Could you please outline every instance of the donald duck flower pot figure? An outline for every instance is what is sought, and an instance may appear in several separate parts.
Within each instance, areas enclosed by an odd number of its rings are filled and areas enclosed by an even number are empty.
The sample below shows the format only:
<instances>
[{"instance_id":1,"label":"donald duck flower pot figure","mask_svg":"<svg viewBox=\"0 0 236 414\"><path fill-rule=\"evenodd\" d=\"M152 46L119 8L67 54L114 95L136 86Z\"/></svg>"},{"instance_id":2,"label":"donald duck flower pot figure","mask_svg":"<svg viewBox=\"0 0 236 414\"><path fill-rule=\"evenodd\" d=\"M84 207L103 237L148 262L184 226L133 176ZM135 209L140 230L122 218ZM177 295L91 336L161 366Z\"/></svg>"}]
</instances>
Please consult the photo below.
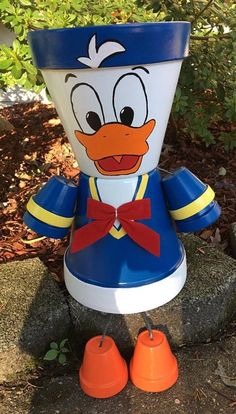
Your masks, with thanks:
<instances>
[{"instance_id":1,"label":"donald duck flower pot figure","mask_svg":"<svg viewBox=\"0 0 236 414\"><path fill-rule=\"evenodd\" d=\"M214 192L209 186L205 185L184 167L162 178L157 167L182 61L187 56L190 27L188 22L134 24L37 31L28 34L35 65L40 68L72 146L81 171L78 186L61 177L54 177L29 201L24 218L26 224L41 235L58 238L66 236L73 221L70 245L65 255L65 283L70 294L83 305L102 312L123 314L143 312L161 306L174 298L184 286L186 278L186 259L183 245L177 237L175 228L184 232L196 231L213 223L220 215L220 208L214 200ZM177 362L162 331L142 332L138 339L130 366L130 378L136 386L147 391L161 391L170 387L176 382L178 375ZM127 367L111 337L94 337L87 343L83 363L80 370L80 382L83 389L90 396L101 398L112 396L124 387L128 378Z\"/></svg>"}]
</instances>

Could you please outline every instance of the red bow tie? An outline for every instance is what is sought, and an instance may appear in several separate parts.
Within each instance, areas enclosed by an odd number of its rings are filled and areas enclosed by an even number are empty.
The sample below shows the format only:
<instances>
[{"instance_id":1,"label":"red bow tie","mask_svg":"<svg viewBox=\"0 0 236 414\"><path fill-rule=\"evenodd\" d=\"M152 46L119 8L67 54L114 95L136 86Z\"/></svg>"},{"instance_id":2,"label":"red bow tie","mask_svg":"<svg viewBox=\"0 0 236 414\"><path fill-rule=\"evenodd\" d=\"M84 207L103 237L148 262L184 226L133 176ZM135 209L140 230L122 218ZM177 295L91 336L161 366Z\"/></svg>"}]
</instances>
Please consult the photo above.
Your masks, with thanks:
<instances>
[{"instance_id":1,"label":"red bow tie","mask_svg":"<svg viewBox=\"0 0 236 414\"><path fill-rule=\"evenodd\" d=\"M148 219L151 217L150 199L145 199L129 202L122 205L117 209L112 206L105 203L94 200L90 198L87 202L87 218L95 220L74 231L71 246L71 252L75 253L94 243L108 234L116 219L118 219L121 225L131 239L140 246L149 252L156 256L160 256L160 235L142 223L135 222L135 220Z\"/></svg>"}]
</instances>

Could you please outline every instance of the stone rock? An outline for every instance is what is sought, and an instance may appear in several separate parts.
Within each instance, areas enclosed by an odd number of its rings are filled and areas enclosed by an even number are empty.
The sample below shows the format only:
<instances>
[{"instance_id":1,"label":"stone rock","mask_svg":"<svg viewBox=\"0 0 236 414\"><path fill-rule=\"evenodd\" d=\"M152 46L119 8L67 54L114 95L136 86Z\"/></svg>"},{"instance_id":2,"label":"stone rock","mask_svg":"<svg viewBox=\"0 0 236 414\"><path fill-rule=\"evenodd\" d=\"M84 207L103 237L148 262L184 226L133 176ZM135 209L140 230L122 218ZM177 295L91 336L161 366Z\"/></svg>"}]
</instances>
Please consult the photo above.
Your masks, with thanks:
<instances>
[{"instance_id":1,"label":"stone rock","mask_svg":"<svg viewBox=\"0 0 236 414\"><path fill-rule=\"evenodd\" d=\"M167 335L171 344L178 347L187 344L209 341L217 336L236 310L236 261L215 248L208 245L200 239L192 235L186 235L182 237L187 254L188 272L187 282L181 293L175 299L163 306L148 312L149 321L152 326L163 330ZM77 338L82 350L85 342L92 336L101 334L109 321L109 315L89 309L77 303L71 296L69 300L70 311ZM113 315L107 330L107 334L112 336L116 341L120 349L128 355L132 349L139 331L145 328L141 314L131 314L127 315Z\"/></svg>"},{"instance_id":2,"label":"stone rock","mask_svg":"<svg viewBox=\"0 0 236 414\"><path fill-rule=\"evenodd\" d=\"M47 270L40 260L36 258L22 261L7 263L0 266L1 289L0 296L0 307L1 311L0 318L0 381L11 380L15 373L23 371L33 367L37 358L45 352L48 348L50 341L56 341L67 337L70 324L70 319L67 302L62 292L59 287L50 276Z\"/></svg>"},{"instance_id":3,"label":"stone rock","mask_svg":"<svg viewBox=\"0 0 236 414\"><path fill-rule=\"evenodd\" d=\"M230 245L232 252L233 257L236 258L236 222L235 222L230 225Z\"/></svg>"}]
</instances>

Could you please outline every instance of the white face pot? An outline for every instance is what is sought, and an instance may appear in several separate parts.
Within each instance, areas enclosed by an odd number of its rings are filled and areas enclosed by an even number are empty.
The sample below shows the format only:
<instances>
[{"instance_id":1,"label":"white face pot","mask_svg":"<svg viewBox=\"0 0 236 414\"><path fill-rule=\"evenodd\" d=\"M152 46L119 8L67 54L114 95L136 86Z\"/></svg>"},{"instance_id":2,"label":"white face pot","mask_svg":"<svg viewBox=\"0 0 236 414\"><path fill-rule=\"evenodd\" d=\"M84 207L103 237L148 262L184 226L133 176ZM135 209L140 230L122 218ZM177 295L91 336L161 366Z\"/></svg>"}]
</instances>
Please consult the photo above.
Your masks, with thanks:
<instances>
[{"instance_id":1,"label":"white face pot","mask_svg":"<svg viewBox=\"0 0 236 414\"><path fill-rule=\"evenodd\" d=\"M166 23L155 23L103 26L69 29L38 31L30 33L29 38L35 63L41 69L48 88L71 144L81 171L90 176L106 178L118 178L141 175L151 171L157 166L182 62L187 55L190 24L186 22L170 22Z\"/></svg>"}]
</instances>

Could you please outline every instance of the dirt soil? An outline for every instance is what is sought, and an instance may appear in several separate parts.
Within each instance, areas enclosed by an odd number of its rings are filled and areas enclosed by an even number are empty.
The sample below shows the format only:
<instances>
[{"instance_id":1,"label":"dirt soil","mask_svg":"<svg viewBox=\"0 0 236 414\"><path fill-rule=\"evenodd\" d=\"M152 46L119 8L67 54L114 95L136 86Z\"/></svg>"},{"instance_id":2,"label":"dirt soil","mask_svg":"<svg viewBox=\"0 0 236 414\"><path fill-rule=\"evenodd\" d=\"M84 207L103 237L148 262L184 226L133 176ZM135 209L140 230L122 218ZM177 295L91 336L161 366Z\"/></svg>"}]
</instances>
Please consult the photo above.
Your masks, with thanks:
<instances>
[{"instance_id":1,"label":"dirt soil","mask_svg":"<svg viewBox=\"0 0 236 414\"><path fill-rule=\"evenodd\" d=\"M78 166L65 133L53 105L44 105L37 103L21 104L0 110L0 115L12 123L15 129L0 133L0 148L1 152L0 163L0 206L1 210L0 223L0 262L23 259L38 256L46 264L56 280L63 281L62 267L63 254L68 243L68 238L61 240L46 239L38 240L39 236L27 228L23 223L22 219L27 201L53 174L61 174L70 179L79 172ZM167 170L173 170L183 165L187 167L206 183L211 185L215 189L217 199L222 208L221 217L215 225L199 233L200 237L230 254L230 249L228 237L230 223L236 221L236 164L235 151L225 152L220 144L207 148L200 141L191 142L189 137L185 135L176 137L169 126L159 166Z\"/></svg>"}]
</instances>

